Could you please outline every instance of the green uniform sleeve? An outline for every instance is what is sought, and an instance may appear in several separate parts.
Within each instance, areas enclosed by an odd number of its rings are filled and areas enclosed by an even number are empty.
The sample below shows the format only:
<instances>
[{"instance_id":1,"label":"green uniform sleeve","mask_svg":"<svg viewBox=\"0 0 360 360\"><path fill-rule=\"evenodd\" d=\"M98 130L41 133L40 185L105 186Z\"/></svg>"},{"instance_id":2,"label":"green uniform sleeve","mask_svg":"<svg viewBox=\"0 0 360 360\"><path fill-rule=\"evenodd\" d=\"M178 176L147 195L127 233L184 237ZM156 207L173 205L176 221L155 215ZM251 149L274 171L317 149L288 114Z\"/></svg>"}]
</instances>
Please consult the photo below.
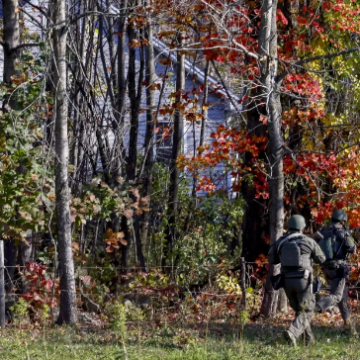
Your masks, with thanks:
<instances>
[{"instance_id":1,"label":"green uniform sleeve","mask_svg":"<svg viewBox=\"0 0 360 360\"><path fill-rule=\"evenodd\" d=\"M352 236L356 243L359 243L360 241L360 227L357 228L353 230L355 231L352 232Z\"/></svg>"},{"instance_id":2,"label":"green uniform sleeve","mask_svg":"<svg viewBox=\"0 0 360 360\"><path fill-rule=\"evenodd\" d=\"M349 253L355 253L356 249L356 247L354 239L349 233L347 237L346 235L346 245L345 243L346 251Z\"/></svg>"},{"instance_id":3,"label":"green uniform sleeve","mask_svg":"<svg viewBox=\"0 0 360 360\"><path fill-rule=\"evenodd\" d=\"M313 246L312 257L315 263L320 264L321 264L326 261L326 257L319 245L314 241L313 242Z\"/></svg>"},{"instance_id":4,"label":"green uniform sleeve","mask_svg":"<svg viewBox=\"0 0 360 360\"><path fill-rule=\"evenodd\" d=\"M278 242L275 242L270 248L268 255L268 259L269 263L275 265L280 263L280 260L279 255L277 249Z\"/></svg>"},{"instance_id":5,"label":"green uniform sleeve","mask_svg":"<svg viewBox=\"0 0 360 360\"><path fill-rule=\"evenodd\" d=\"M317 232L312 234L308 235L307 236L313 239L318 242L320 240L324 237L322 235L318 230Z\"/></svg>"}]
</instances>

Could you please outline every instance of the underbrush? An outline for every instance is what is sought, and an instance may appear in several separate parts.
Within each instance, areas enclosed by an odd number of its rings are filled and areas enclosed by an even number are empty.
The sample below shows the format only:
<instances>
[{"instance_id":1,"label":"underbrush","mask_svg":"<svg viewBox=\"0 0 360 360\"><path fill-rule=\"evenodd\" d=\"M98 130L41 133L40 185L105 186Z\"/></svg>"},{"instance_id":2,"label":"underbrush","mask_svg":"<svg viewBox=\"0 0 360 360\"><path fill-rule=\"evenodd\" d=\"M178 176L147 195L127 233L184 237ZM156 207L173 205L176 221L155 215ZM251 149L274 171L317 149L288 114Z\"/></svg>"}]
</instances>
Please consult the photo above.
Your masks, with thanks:
<instances>
[{"instance_id":1,"label":"underbrush","mask_svg":"<svg viewBox=\"0 0 360 360\"><path fill-rule=\"evenodd\" d=\"M175 360L179 359L190 360L237 360L241 359L282 360L322 359L351 360L360 359L360 345L358 336L350 336L342 333L341 328L320 326L313 328L318 344L307 347L300 340L297 348L290 348L281 337L284 326L273 326L268 322L247 325L241 338L238 329L225 324L213 323L206 326L200 324L182 328L143 326L139 333L139 327L133 325L127 326L127 334L123 339L119 339L118 334L113 331L97 328L64 328L54 327L47 330L40 329L7 329L2 332L0 339L1 360L39 359L112 360L118 359L131 360Z\"/></svg>"}]
</instances>

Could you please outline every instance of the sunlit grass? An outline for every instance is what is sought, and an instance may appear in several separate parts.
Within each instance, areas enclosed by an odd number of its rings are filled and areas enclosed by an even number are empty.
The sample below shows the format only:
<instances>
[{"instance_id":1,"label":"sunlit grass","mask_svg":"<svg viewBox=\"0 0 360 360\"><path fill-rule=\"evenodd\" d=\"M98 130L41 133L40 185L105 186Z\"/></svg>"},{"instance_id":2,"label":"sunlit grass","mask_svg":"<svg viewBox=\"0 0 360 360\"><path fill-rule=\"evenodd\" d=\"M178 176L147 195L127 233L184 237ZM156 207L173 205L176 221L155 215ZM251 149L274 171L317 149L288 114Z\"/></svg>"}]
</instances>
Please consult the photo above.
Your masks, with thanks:
<instances>
[{"instance_id":1,"label":"sunlit grass","mask_svg":"<svg viewBox=\"0 0 360 360\"><path fill-rule=\"evenodd\" d=\"M238 331L230 328L218 329L211 329L206 337L200 330L181 329L176 331L170 328L147 331L140 338L133 336L130 331L125 347L117 341L114 335L108 331L99 329L95 330L84 329L80 330L57 328L50 329L46 335L46 342L41 330L26 330L8 329L3 332L0 338L0 351L2 360L31 359L38 359L65 360L69 359L84 360L106 359L151 360L228 360L245 359L294 360L301 359L306 360L315 359L354 360L360 359L360 345L358 337L344 334L339 328L327 327L314 328L317 344L306 347L300 340L297 348L291 348L284 341L281 336L283 328L277 327L254 325L248 325L245 331L243 340L239 340Z\"/></svg>"}]
</instances>

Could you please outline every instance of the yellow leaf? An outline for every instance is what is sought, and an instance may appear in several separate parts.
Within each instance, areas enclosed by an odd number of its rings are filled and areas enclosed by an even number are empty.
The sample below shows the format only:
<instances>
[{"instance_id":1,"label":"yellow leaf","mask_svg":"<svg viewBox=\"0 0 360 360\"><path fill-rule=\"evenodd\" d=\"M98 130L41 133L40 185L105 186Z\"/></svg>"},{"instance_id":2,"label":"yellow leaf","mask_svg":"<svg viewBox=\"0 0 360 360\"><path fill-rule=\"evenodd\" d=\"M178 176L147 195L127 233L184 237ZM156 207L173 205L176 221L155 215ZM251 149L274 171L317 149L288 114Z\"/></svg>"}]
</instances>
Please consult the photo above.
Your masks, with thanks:
<instances>
[{"instance_id":1,"label":"yellow leaf","mask_svg":"<svg viewBox=\"0 0 360 360\"><path fill-rule=\"evenodd\" d=\"M115 232L117 233L113 233L113 236L118 239L120 239L124 237L124 233L122 232Z\"/></svg>"}]
</instances>

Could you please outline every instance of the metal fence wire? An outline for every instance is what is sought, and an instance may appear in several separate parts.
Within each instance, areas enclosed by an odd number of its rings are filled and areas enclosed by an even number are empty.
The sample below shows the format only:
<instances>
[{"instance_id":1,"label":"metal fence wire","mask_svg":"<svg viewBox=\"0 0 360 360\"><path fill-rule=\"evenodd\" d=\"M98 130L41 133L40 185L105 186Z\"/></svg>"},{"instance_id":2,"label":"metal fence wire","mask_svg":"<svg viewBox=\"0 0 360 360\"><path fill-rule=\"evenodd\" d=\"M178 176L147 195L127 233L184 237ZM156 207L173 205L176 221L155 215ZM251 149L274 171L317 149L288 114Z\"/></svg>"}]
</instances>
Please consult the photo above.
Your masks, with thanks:
<instances>
[{"instance_id":1,"label":"metal fence wire","mask_svg":"<svg viewBox=\"0 0 360 360\"><path fill-rule=\"evenodd\" d=\"M246 293L249 280L251 276L250 269L254 269L254 267L268 265L268 261L246 261L244 257L241 257L239 266L235 268L240 273L238 278L241 291L241 293L214 293L207 291L192 290L188 289L174 291L174 297L183 294L191 294L191 296L199 296L211 298L231 299L235 299L239 301L242 308L246 308L246 296L242 295ZM4 256L3 241L0 241L0 326L5 327L6 298L11 299L21 297L21 295L14 292L10 293L5 293L5 286L7 285L5 281L5 273L7 269L16 268L22 271L28 267L26 266L4 266ZM79 266L75 267L77 274L83 270L116 271L133 271L143 275L155 271L160 271L166 269L184 269L181 265L176 266L168 265L146 265L146 271L142 270L141 266L118 267L100 266ZM225 268L224 264L209 264L209 265L200 266L207 269ZM159 294L163 291L158 289L153 289L153 294L148 297L155 298L160 297ZM84 292L78 288L76 292L78 297L83 298ZM348 290L359 290L360 286L348 287ZM57 270L52 266L47 266L45 264L46 270ZM117 293L117 296L128 296L130 293ZM358 263L348 263L349 266L358 266ZM329 287L323 287L321 291L329 291ZM93 294L90 292L86 292L86 297Z\"/></svg>"}]
</instances>

